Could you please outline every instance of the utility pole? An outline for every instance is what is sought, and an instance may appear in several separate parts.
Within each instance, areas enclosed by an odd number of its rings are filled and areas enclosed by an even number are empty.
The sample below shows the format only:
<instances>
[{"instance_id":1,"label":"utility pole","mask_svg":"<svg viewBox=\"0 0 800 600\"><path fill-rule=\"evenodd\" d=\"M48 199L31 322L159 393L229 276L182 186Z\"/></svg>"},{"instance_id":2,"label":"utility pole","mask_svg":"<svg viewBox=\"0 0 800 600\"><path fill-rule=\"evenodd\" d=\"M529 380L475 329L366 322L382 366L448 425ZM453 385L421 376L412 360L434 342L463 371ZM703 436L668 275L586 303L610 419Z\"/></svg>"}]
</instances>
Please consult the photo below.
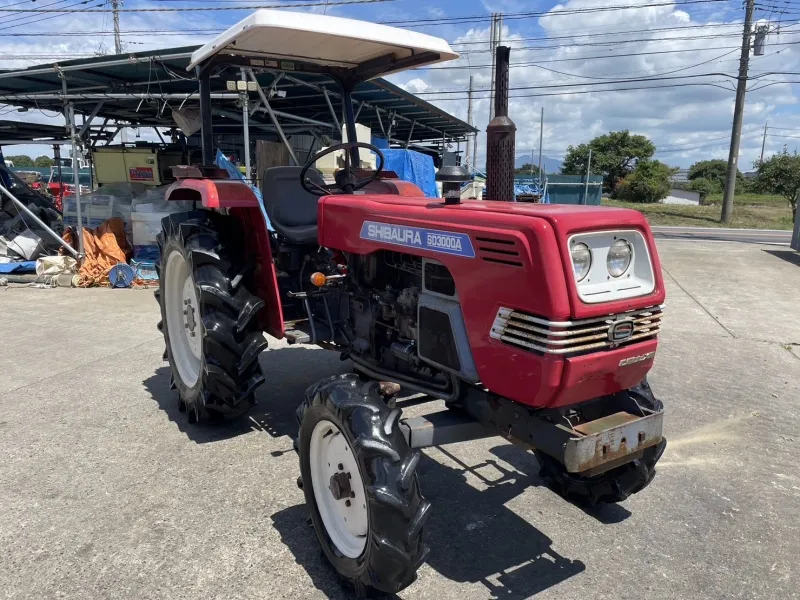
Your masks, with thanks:
<instances>
[{"instance_id":1,"label":"utility pole","mask_svg":"<svg viewBox=\"0 0 800 600\"><path fill-rule=\"evenodd\" d=\"M119 12L119 6L123 0L111 0L113 23L115 47L115 53L118 55L123 53L120 33Z\"/></svg>"},{"instance_id":2,"label":"utility pole","mask_svg":"<svg viewBox=\"0 0 800 600\"><path fill-rule=\"evenodd\" d=\"M752 18L754 10L754 0L746 0L746 11L744 24L743 37L735 105L727 173L722 209L721 220L726 223L730 221L732 217L736 178L738 167L738 156L739 152L749 63Z\"/></svg>"},{"instance_id":3,"label":"utility pole","mask_svg":"<svg viewBox=\"0 0 800 600\"><path fill-rule=\"evenodd\" d=\"M490 90L490 109L489 118L490 122L494 118L495 114L494 100L496 83L494 79L495 73L495 64L497 47L501 44L502 38L502 13L492 13L492 22L490 36L490 49L492 56L492 78Z\"/></svg>"},{"instance_id":4,"label":"utility pole","mask_svg":"<svg viewBox=\"0 0 800 600\"><path fill-rule=\"evenodd\" d=\"M543 121L544 109L542 105L541 109L540 122L540 132L539 155L538 169L539 177L539 184L541 188L542 174L542 156L543 134Z\"/></svg>"},{"instance_id":5,"label":"utility pole","mask_svg":"<svg viewBox=\"0 0 800 600\"><path fill-rule=\"evenodd\" d=\"M589 180L591 169L591 162L592 150L590 146L588 156L587 165L585 185L584 192L583 200L583 204L586 205L588 198L588 192Z\"/></svg>"},{"instance_id":6,"label":"utility pole","mask_svg":"<svg viewBox=\"0 0 800 600\"><path fill-rule=\"evenodd\" d=\"M496 58L495 55L496 41L495 37L496 33L496 23L497 13L492 13L491 21L489 49L491 56L491 72L489 114L489 121L491 121L494 115L494 93L495 83L494 79L495 69L495 62Z\"/></svg>"},{"instance_id":7,"label":"utility pole","mask_svg":"<svg viewBox=\"0 0 800 600\"><path fill-rule=\"evenodd\" d=\"M534 149L531 149L531 156L530 171L530 175L532 176L534 172Z\"/></svg>"},{"instance_id":8,"label":"utility pole","mask_svg":"<svg viewBox=\"0 0 800 600\"><path fill-rule=\"evenodd\" d=\"M469 76L468 109L467 121L470 126L473 126L473 76ZM474 171L474 166L471 155L472 145L469 139L467 139L466 148L466 162Z\"/></svg>"},{"instance_id":9,"label":"utility pole","mask_svg":"<svg viewBox=\"0 0 800 600\"><path fill-rule=\"evenodd\" d=\"M760 162L763 162L764 158L765 142L766 142L767 132L768 127L766 121L765 124L763 137L760 157Z\"/></svg>"}]
</instances>

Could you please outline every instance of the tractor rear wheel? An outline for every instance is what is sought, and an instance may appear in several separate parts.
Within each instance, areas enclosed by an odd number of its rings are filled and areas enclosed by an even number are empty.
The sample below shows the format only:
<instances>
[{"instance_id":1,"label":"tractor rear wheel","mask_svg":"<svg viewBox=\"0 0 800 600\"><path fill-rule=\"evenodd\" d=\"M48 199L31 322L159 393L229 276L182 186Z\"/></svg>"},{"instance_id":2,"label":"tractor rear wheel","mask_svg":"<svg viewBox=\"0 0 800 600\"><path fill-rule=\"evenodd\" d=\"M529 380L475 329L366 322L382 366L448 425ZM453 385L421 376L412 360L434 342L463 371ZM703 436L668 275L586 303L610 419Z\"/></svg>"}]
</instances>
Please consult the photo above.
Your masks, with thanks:
<instances>
[{"instance_id":1,"label":"tractor rear wheel","mask_svg":"<svg viewBox=\"0 0 800 600\"><path fill-rule=\"evenodd\" d=\"M567 472L563 464L550 456L538 450L534 452L540 466L540 476L549 481L556 491L567 499L573 499L593 506L599 503L617 503L642 490L652 481L655 475L655 466L667 445L664 438L659 444L645 450L642 457L594 477L586 477ZM639 405L651 410L663 411L663 403L655 398L646 378L640 384L621 393L630 395Z\"/></svg>"},{"instance_id":2,"label":"tractor rear wheel","mask_svg":"<svg viewBox=\"0 0 800 600\"><path fill-rule=\"evenodd\" d=\"M257 314L264 302L246 289L247 269L244 254L237 242L242 239L234 219L208 211L199 211L172 214L162 220L162 230L157 237L161 258L156 267L159 274L159 288L155 293L160 305L162 320L159 325L166 343L165 358L169 361L171 372L170 385L179 391L179 410L187 412L189 423L216 420L242 413L254 403L254 390L264 381L257 357L268 344L258 325Z\"/></svg>"},{"instance_id":3,"label":"tractor rear wheel","mask_svg":"<svg viewBox=\"0 0 800 600\"><path fill-rule=\"evenodd\" d=\"M389 408L380 395L377 382L364 382L356 375L349 374L326 379L307 390L304 403L297 410L299 425L298 444L301 472L301 482L313 525L326 556L346 585L354 588L358 598L398 592L416 580L416 572L427 556L428 550L422 540L422 528L430 513L430 505L420 493L416 467L421 454L411 450L398 426L400 410Z\"/></svg>"}]
</instances>

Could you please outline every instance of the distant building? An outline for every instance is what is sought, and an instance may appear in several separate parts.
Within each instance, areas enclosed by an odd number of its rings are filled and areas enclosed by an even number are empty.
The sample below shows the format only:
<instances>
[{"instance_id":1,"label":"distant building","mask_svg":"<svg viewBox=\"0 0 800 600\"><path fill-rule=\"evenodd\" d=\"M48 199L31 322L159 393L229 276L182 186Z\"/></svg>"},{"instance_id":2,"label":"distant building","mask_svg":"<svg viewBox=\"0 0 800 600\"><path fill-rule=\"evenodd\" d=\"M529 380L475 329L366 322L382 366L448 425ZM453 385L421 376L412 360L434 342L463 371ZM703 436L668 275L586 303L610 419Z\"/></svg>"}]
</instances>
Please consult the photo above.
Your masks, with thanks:
<instances>
[{"instance_id":1,"label":"distant building","mask_svg":"<svg viewBox=\"0 0 800 600\"><path fill-rule=\"evenodd\" d=\"M679 169L671 178L672 182L676 183L689 181L688 175L689 173L689 169Z\"/></svg>"},{"instance_id":2,"label":"distant building","mask_svg":"<svg viewBox=\"0 0 800 600\"><path fill-rule=\"evenodd\" d=\"M700 204L700 193L695 191L672 188L669 193L668 196L660 201L663 204L669 204L692 205L696 206Z\"/></svg>"}]
</instances>

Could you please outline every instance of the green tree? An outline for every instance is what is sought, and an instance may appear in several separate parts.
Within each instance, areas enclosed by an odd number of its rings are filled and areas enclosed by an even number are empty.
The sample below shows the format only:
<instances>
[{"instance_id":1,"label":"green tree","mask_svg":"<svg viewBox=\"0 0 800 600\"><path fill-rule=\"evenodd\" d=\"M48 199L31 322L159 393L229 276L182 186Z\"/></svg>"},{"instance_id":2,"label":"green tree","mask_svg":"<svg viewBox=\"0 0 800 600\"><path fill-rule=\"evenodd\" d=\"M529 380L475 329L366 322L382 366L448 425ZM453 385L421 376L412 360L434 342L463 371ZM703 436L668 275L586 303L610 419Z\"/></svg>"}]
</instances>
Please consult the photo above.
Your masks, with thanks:
<instances>
[{"instance_id":1,"label":"green tree","mask_svg":"<svg viewBox=\"0 0 800 600\"><path fill-rule=\"evenodd\" d=\"M758 172L759 185L762 189L779 195L785 198L791 206L793 221L796 217L797 204L800 193L800 156L796 153L790 154L785 146L782 151L763 161L757 161L754 165Z\"/></svg>"},{"instance_id":2,"label":"green tree","mask_svg":"<svg viewBox=\"0 0 800 600\"><path fill-rule=\"evenodd\" d=\"M646 136L632 134L627 130L612 132L596 137L587 144L581 144L575 147L569 145L562 169L562 173L573 175L585 175L590 147L592 151L591 162L591 173L603 174L603 188L605 192L613 193L619 181L623 179L633 171L639 161L645 161L651 158L656 150L654 145Z\"/></svg>"},{"instance_id":3,"label":"green tree","mask_svg":"<svg viewBox=\"0 0 800 600\"><path fill-rule=\"evenodd\" d=\"M519 168L514 169L515 175L531 175L532 172L534 175L538 174L538 166L533 165L529 163L525 163Z\"/></svg>"},{"instance_id":4,"label":"green tree","mask_svg":"<svg viewBox=\"0 0 800 600\"><path fill-rule=\"evenodd\" d=\"M705 160L696 162L689 168L688 179L692 181L699 179L705 179L714 181L718 183L719 187L718 193L724 190L727 173L727 161L720 159L714 159L710 160ZM737 189L741 189L745 182L742 174L737 168L737 178L736 185Z\"/></svg>"},{"instance_id":5,"label":"green tree","mask_svg":"<svg viewBox=\"0 0 800 600\"><path fill-rule=\"evenodd\" d=\"M670 178L678 169L669 166L657 160L640 160L634 170L619 183L617 190L618 197L632 202L649 203L655 203L667 196L671 187Z\"/></svg>"},{"instance_id":6,"label":"green tree","mask_svg":"<svg viewBox=\"0 0 800 600\"><path fill-rule=\"evenodd\" d=\"M14 163L15 168L19 168L34 167L34 161L29 156L25 155L6 156L5 159Z\"/></svg>"},{"instance_id":7,"label":"green tree","mask_svg":"<svg viewBox=\"0 0 800 600\"><path fill-rule=\"evenodd\" d=\"M688 189L699 192L701 200L703 200L708 196L712 194L719 193L722 191L722 185L718 180L703 177L699 177L691 180L689 184Z\"/></svg>"},{"instance_id":8,"label":"green tree","mask_svg":"<svg viewBox=\"0 0 800 600\"><path fill-rule=\"evenodd\" d=\"M34 160L34 167L47 168L51 167L54 163L53 159L47 156L42 155L38 157Z\"/></svg>"}]
</instances>

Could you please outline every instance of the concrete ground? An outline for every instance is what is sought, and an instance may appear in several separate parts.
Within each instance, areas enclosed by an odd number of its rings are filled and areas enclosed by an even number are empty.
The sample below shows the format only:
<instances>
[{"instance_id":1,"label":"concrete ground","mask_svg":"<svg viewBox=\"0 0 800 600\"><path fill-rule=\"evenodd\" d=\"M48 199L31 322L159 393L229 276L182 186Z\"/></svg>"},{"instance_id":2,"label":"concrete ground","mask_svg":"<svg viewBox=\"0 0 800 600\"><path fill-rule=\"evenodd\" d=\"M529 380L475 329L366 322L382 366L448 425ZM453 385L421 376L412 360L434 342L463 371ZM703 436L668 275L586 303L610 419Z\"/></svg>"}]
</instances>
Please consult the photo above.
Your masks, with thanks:
<instances>
[{"instance_id":1,"label":"concrete ground","mask_svg":"<svg viewBox=\"0 0 800 600\"><path fill-rule=\"evenodd\" d=\"M0 598L163 598L174 599L293 598L349 598L324 562L295 481L299 469L292 449L293 411L309 383L346 367L336 354L308 348L275 346L260 359L269 383L259 390L259 406L247 417L217 429L187 426L168 385L156 304L148 291L0 289L0 330L4 344L0 365ZM422 488L435 507L426 532L433 551L417 582L399 594L401 599L576 598L609 599L800 599L800 471L800 254L772 246L663 240L658 242L668 286L667 320L651 382L667 406L666 434L671 441L652 486L622 504L586 511L560 499L539 480L535 458L495 438L430 450L420 467Z\"/></svg>"}]
</instances>

